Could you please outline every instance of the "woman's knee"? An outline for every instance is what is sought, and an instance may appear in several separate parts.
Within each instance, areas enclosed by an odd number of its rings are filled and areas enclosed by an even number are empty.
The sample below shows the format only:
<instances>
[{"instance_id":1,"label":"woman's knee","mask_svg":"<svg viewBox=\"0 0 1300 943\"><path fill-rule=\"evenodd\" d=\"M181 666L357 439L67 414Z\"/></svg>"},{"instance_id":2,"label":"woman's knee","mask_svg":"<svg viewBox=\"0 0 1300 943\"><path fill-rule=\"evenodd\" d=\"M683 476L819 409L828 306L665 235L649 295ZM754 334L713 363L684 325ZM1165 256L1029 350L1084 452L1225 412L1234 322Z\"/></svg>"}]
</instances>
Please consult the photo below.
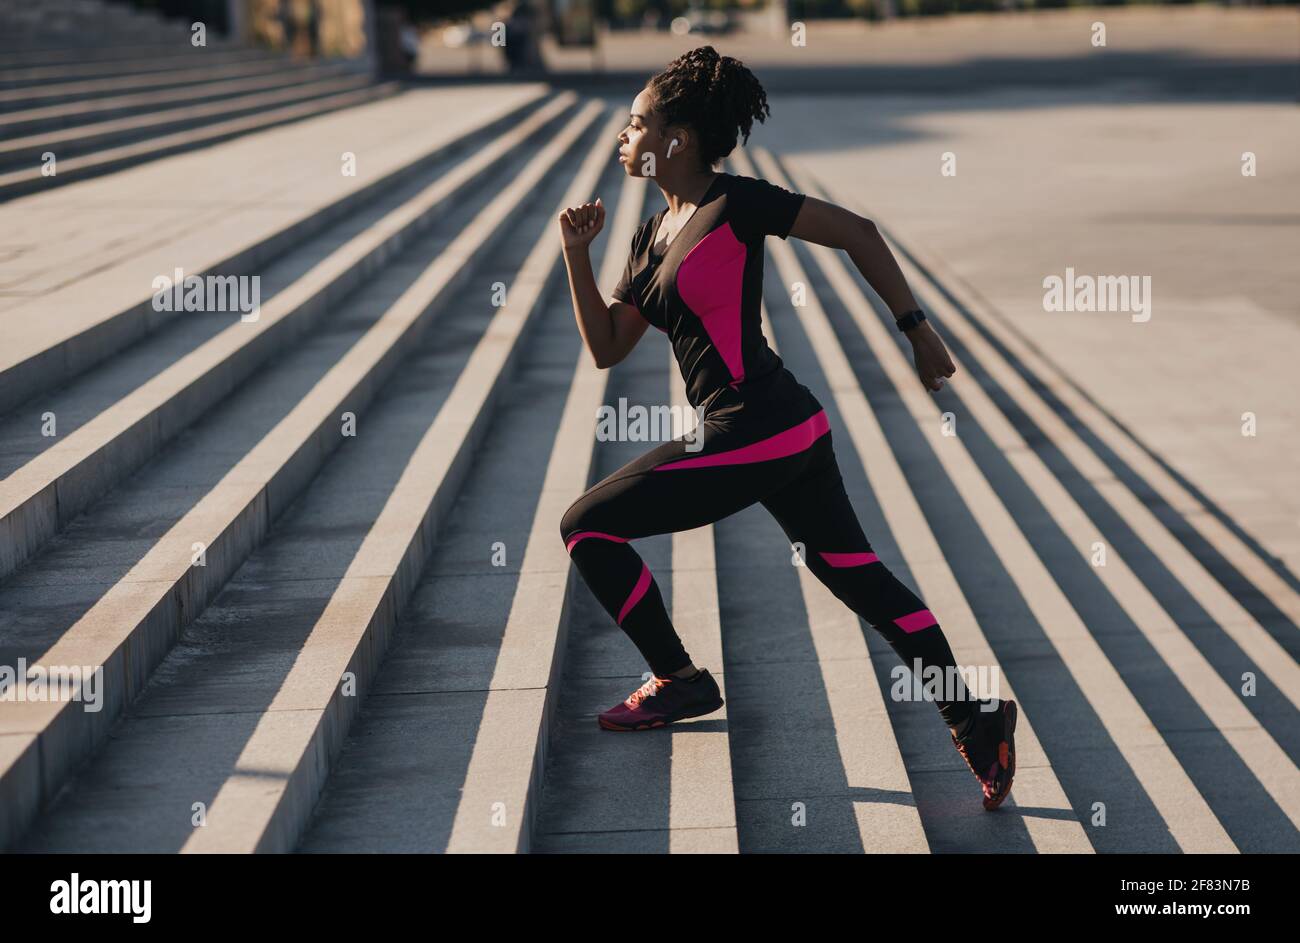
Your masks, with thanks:
<instances>
[{"instance_id":1,"label":"woman's knee","mask_svg":"<svg viewBox=\"0 0 1300 943\"><path fill-rule=\"evenodd\" d=\"M831 555L829 560L824 555L811 567L814 573L831 591L836 597L876 626L892 623L899 617L924 610L924 602L891 570L871 552Z\"/></svg>"},{"instance_id":2,"label":"woman's knee","mask_svg":"<svg viewBox=\"0 0 1300 943\"><path fill-rule=\"evenodd\" d=\"M584 501L580 498L571 504L561 517L559 530L562 541L567 541L569 537L583 528L585 509Z\"/></svg>"},{"instance_id":3,"label":"woman's knee","mask_svg":"<svg viewBox=\"0 0 1300 943\"><path fill-rule=\"evenodd\" d=\"M567 543L574 534L584 531L603 531L608 530L606 519L608 515L599 512L602 501L589 490L572 503L560 518L560 537Z\"/></svg>"}]
</instances>

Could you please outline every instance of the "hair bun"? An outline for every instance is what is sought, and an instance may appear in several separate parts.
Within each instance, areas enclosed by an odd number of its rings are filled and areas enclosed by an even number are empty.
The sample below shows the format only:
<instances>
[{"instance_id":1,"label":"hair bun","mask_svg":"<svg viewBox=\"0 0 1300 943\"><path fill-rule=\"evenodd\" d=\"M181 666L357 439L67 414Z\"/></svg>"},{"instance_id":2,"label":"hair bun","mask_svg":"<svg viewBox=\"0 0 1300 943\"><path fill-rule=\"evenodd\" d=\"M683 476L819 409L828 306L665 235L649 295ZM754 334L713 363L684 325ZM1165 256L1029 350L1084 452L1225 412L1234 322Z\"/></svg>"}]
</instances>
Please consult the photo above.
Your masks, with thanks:
<instances>
[{"instance_id":1,"label":"hair bun","mask_svg":"<svg viewBox=\"0 0 1300 943\"><path fill-rule=\"evenodd\" d=\"M763 121L771 114L763 88L751 71L738 59L722 55L710 44L692 49L678 57L662 72L653 77L647 85L652 92L653 106L665 125L688 124L696 130L699 138L701 158L710 168L733 150L741 134L746 142L754 120Z\"/></svg>"}]
</instances>

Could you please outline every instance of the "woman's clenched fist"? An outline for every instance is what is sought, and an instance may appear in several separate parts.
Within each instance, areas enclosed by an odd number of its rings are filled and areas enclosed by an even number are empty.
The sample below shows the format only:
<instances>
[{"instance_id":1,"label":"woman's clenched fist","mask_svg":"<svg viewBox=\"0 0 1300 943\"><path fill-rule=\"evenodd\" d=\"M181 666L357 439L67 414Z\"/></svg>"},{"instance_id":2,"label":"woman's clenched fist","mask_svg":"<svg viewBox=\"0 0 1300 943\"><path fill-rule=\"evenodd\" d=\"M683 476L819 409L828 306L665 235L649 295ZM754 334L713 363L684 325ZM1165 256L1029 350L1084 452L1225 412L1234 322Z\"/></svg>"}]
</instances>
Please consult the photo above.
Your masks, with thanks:
<instances>
[{"instance_id":1,"label":"woman's clenched fist","mask_svg":"<svg viewBox=\"0 0 1300 943\"><path fill-rule=\"evenodd\" d=\"M601 201L599 197L595 201L562 210L558 217L563 247L567 249L588 245L604 226L605 210Z\"/></svg>"}]
</instances>

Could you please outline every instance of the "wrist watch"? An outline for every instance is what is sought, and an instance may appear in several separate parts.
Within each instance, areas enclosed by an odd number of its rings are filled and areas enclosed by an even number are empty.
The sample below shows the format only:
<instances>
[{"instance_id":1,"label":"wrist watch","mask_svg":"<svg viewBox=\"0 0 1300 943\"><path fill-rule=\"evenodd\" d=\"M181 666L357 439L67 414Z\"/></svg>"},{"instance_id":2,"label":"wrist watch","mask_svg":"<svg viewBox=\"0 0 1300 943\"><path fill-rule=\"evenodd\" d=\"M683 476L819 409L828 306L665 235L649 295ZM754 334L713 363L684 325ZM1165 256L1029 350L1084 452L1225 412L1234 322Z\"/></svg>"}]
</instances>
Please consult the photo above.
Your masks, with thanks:
<instances>
[{"instance_id":1,"label":"wrist watch","mask_svg":"<svg viewBox=\"0 0 1300 943\"><path fill-rule=\"evenodd\" d=\"M906 312L895 321L900 331L905 332L914 328L922 322L926 320L925 314L919 309Z\"/></svg>"}]
</instances>

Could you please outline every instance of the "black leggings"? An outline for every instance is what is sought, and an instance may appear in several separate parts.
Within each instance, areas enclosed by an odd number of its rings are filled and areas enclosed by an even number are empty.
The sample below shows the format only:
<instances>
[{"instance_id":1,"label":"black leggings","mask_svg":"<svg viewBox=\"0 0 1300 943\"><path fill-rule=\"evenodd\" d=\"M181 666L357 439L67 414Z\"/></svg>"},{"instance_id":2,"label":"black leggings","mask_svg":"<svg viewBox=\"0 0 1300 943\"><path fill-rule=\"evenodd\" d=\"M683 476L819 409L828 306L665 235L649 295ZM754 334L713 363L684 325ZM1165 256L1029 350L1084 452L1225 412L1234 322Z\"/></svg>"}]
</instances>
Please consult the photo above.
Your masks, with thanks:
<instances>
[{"instance_id":1,"label":"black leggings","mask_svg":"<svg viewBox=\"0 0 1300 943\"><path fill-rule=\"evenodd\" d=\"M657 582L628 540L686 530L714 523L758 501L774 516L809 569L839 599L881 633L909 668L935 666L954 676L955 659L934 614L873 553L845 491L825 411L800 422L775 422L769 417L706 417L692 433L659 445L592 486L568 508L561 521L561 535L573 561L598 601L636 645L656 676L667 676L692 662L669 619ZM950 691L956 700L934 699L946 723L953 727L967 718L974 704L961 681Z\"/></svg>"}]
</instances>

